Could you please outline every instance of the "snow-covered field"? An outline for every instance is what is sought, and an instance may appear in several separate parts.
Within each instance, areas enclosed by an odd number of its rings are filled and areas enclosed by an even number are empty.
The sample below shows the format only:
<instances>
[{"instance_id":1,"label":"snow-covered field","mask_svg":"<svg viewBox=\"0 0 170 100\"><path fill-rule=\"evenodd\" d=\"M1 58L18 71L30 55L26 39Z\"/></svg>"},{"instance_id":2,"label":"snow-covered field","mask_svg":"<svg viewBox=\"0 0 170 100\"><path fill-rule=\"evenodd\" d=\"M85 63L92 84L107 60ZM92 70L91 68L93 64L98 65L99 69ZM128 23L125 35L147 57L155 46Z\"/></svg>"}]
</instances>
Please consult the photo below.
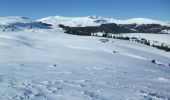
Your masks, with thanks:
<instances>
[{"instance_id":1,"label":"snow-covered field","mask_svg":"<svg viewBox=\"0 0 170 100\"><path fill-rule=\"evenodd\" d=\"M164 43L170 46L170 34L157 34L143 33L131 33L129 34L122 34L123 36L134 37L140 38L144 38L151 41L155 42Z\"/></svg>"},{"instance_id":2,"label":"snow-covered field","mask_svg":"<svg viewBox=\"0 0 170 100\"><path fill-rule=\"evenodd\" d=\"M49 32L1 32L0 35L0 100L153 100L170 100L170 67L168 67L170 63L170 53L148 46L134 42L114 39L109 39L109 42L103 43L99 40L104 38L98 37L78 36L65 34L61 31L54 31ZM149 62L154 59L157 64Z\"/></svg>"}]
</instances>

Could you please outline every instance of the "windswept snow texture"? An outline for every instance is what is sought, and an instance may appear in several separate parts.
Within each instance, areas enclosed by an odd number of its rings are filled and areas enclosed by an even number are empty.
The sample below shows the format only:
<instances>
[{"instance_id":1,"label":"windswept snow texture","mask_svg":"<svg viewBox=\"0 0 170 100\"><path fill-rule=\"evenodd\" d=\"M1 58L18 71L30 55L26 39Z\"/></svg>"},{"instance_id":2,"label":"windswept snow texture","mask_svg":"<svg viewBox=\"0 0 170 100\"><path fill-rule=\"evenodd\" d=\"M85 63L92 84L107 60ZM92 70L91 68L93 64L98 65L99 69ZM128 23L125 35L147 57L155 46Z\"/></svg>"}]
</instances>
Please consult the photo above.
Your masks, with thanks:
<instances>
[{"instance_id":1,"label":"windswept snow texture","mask_svg":"<svg viewBox=\"0 0 170 100\"><path fill-rule=\"evenodd\" d=\"M114 39L110 39L105 44L98 40L105 38L99 37L92 37L69 35L60 31L50 32L1 32L0 35L0 100L170 100L170 67L168 67L170 62L170 53L154 48L134 42ZM154 59L156 60L156 64L149 62Z\"/></svg>"}]
</instances>

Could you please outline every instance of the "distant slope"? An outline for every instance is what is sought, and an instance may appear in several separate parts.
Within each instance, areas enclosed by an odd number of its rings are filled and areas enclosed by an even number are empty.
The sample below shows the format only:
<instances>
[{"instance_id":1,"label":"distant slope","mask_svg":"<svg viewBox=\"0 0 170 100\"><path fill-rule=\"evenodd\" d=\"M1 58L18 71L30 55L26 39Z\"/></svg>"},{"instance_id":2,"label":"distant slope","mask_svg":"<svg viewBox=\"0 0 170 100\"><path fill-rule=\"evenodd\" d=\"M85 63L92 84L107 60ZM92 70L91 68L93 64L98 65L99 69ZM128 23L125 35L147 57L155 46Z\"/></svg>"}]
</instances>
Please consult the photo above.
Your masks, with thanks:
<instances>
[{"instance_id":1,"label":"distant slope","mask_svg":"<svg viewBox=\"0 0 170 100\"><path fill-rule=\"evenodd\" d=\"M45 23L52 24L53 26L53 28L58 28L59 23L60 24L71 27L77 27L79 32L81 32L80 27L87 27L82 30L84 30L92 30L94 31L90 31L90 33L86 33L85 34L91 34L91 33L92 32L96 32L106 31L105 29L103 30L97 28L93 29L92 28L92 26L99 27L104 24L104 25L108 25L106 26L110 27L110 23L117 24L117 27L116 25L112 25L113 27L108 29L107 27L107 32L116 33L121 33L119 32L126 33L132 32L147 33L170 33L170 24L166 22L155 20L144 18L136 18L125 20L118 20L111 18L107 18L99 16L95 16L79 17L69 17L55 16L51 16L49 17L44 18L37 20ZM83 31L83 35L84 33L84 31ZM75 31L75 28L74 29Z\"/></svg>"},{"instance_id":2,"label":"distant slope","mask_svg":"<svg viewBox=\"0 0 170 100\"><path fill-rule=\"evenodd\" d=\"M17 16L10 16L8 17L0 17L0 25L9 25L17 22L20 23L30 23L31 21L31 20L25 17Z\"/></svg>"},{"instance_id":3,"label":"distant slope","mask_svg":"<svg viewBox=\"0 0 170 100\"><path fill-rule=\"evenodd\" d=\"M165 34L169 33L170 27L162 26L159 24L144 24L140 25L134 24L118 24L112 23L108 23L106 24L102 24L99 26L94 26L78 27L74 27L66 26L62 24L59 25L59 27L61 27L64 31L65 29L65 33L79 35L88 35L90 36L91 34L100 32L107 33L117 34L120 33L154 33Z\"/></svg>"},{"instance_id":4,"label":"distant slope","mask_svg":"<svg viewBox=\"0 0 170 100\"><path fill-rule=\"evenodd\" d=\"M51 16L49 17L44 18L37 20L40 21L51 24L55 26L59 26L57 25L62 24L69 26L96 26L101 24L98 22L94 22L98 20L99 19L94 19L90 17L67 17L55 16Z\"/></svg>"},{"instance_id":5,"label":"distant slope","mask_svg":"<svg viewBox=\"0 0 170 100\"><path fill-rule=\"evenodd\" d=\"M127 30L122 32L124 33L134 31L134 32L151 33L170 33L170 25L168 22L164 22L150 19L144 18L136 18L125 20L118 20L111 18L107 18L99 16L95 16L79 17L70 17L52 16L48 17L36 20L37 21L33 21L28 18L24 17L16 16L11 16L9 17L0 17L0 31L27 31L25 30L33 31L37 29L58 29L58 25L61 24L72 27L80 27L95 26L99 26L103 24L108 24L113 23L118 25L118 27L116 26L116 29L112 29L115 28L115 27L109 28L114 30L109 30L109 32L121 32L119 31L114 31L119 27L119 29L125 30ZM110 27L110 25L108 26ZM114 24L113 26L115 26Z\"/></svg>"},{"instance_id":6,"label":"distant slope","mask_svg":"<svg viewBox=\"0 0 170 100\"><path fill-rule=\"evenodd\" d=\"M13 16L9 17L1 17L0 20L0 30L5 32L6 31L20 31L27 30L42 29L51 29L50 24L48 24L36 21L32 21L29 19L25 17Z\"/></svg>"},{"instance_id":7,"label":"distant slope","mask_svg":"<svg viewBox=\"0 0 170 100\"><path fill-rule=\"evenodd\" d=\"M108 23L124 24L139 24L137 25L146 24L159 24L163 26L170 26L170 24L166 22L155 20L144 18L136 18L125 20L119 20L111 18L107 18L99 16L95 16L79 17L67 17L55 16L52 16L44 18L37 20L40 21L51 24L55 26L57 26L59 24L63 24L63 25L75 27L76 26L95 26Z\"/></svg>"}]
</instances>

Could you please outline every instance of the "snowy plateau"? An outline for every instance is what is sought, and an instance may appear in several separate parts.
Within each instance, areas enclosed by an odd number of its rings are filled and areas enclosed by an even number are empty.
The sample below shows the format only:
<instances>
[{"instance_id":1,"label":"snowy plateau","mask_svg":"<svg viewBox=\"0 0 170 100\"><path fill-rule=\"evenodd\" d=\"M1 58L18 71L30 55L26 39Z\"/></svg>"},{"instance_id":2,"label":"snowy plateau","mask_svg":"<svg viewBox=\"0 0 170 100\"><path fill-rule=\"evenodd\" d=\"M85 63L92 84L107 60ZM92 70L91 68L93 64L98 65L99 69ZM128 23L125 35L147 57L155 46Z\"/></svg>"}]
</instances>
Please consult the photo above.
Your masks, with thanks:
<instances>
[{"instance_id":1,"label":"snowy plateau","mask_svg":"<svg viewBox=\"0 0 170 100\"><path fill-rule=\"evenodd\" d=\"M141 18L137 18L128 20L118 20L92 16L92 17L73 18L56 16L54 17L49 17L37 20L38 21L32 21L24 17L4 17L0 18L0 100L170 100L170 52L168 52L142 44L136 42L109 38L90 36L82 36L67 34L60 28L59 29L58 24L63 24L73 26L93 26L108 22L123 23L135 23L140 24L155 23L170 26L168 23L164 22ZM170 34L155 34L133 33L123 35L131 37L133 36L145 38L163 43L170 44ZM100 42L101 39L106 40L107 38L107 42Z\"/></svg>"}]
</instances>

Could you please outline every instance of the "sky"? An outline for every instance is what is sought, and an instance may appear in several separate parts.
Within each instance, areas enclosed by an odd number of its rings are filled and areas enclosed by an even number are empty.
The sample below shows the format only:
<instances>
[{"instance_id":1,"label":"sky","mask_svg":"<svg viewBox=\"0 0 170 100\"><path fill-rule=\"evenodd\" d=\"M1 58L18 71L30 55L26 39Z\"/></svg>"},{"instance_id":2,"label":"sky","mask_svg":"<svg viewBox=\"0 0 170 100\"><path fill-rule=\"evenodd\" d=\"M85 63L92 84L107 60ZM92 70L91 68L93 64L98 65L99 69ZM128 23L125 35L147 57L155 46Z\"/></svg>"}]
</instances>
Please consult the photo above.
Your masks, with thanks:
<instances>
[{"instance_id":1,"label":"sky","mask_svg":"<svg viewBox=\"0 0 170 100\"><path fill-rule=\"evenodd\" d=\"M62 16L74 17L85 16L93 16L91 15L101 16L118 19L142 18L148 18L158 20L166 21L170 21L170 0L0 0L0 17L11 16L20 16L27 17L31 19L37 19L49 16L57 16L55 15Z\"/></svg>"}]
</instances>

